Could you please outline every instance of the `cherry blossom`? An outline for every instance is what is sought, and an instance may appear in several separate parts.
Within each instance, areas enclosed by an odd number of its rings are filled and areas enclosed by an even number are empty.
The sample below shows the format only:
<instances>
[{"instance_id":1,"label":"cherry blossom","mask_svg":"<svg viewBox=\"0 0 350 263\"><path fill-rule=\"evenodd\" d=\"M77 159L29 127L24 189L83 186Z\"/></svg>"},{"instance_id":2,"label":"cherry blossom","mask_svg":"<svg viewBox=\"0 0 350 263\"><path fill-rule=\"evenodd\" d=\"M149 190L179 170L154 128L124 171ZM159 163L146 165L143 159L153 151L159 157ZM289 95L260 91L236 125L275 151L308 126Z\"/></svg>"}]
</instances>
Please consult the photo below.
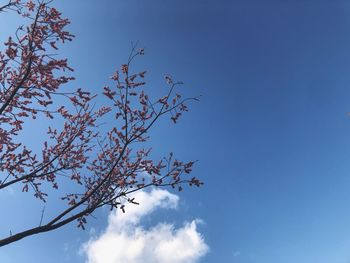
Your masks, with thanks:
<instances>
[{"instance_id":1,"label":"cherry blossom","mask_svg":"<svg viewBox=\"0 0 350 263\"><path fill-rule=\"evenodd\" d=\"M133 72L132 65L136 58L145 54L144 50L133 46L128 60L111 77L112 84L101 87L101 94L94 95L82 88L67 90L74 78L72 69L67 60L56 55L61 45L73 40L75 36L66 29L70 22L55 8L51 6L51 1L31 1L11 0L0 8L0 12L13 11L23 19L25 25L18 28L13 36L6 38L0 57L0 191L15 184L20 186L23 192L31 194L45 203L49 194L48 185L53 189L60 189L62 180L70 182L79 192L67 193L60 197L67 206L54 217L46 220L42 220L39 226L28 226L27 230L0 239L0 246L6 245L31 235L53 230L74 221L84 230L89 216L97 209L106 205L111 209L120 209L125 213L124 201L138 204L136 199L128 197L131 193L149 187L161 187L166 186L182 191L184 183L190 186L199 186L203 183L190 175L195 161L184 162L177 159L172 153L160 160L153 160L152 154L153 149L147 147L150 137L149 131L154 128L161 117L168 116L175 124L188 108L187 103L198 98L183 98L177 91L183 83L175 81L171 76L165 76L166 93L158 98L151 98L147 93L146 83L147 71ZM33 122L46 122L52 124L43 133L48 139L42 142L41 152L35 151L19 139L28 121ZM105 100L104 106L96 107L96 95L102 96ZM100 124L107 119L110 125L100 129Z\"/></svg>"}]
</instances>

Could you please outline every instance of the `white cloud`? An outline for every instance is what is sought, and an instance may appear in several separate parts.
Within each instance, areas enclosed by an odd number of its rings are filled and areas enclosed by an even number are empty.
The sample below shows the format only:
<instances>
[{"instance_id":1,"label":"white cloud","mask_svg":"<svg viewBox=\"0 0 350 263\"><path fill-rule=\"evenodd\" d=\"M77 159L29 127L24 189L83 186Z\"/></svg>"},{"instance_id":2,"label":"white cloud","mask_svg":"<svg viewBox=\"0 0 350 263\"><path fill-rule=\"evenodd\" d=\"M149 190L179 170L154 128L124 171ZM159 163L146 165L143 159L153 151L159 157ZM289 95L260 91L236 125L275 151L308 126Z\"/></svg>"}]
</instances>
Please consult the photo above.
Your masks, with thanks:
<instances>
[{"instance_id":1,"label":"white cloud","mask_svg":"<svg viewBox=\"0 0 350 263\"><path fill-rule=\"evenodd\" d=\"M237 250L237 252L236 250L233 254L234 257L237 257L241 255L241 252Z\"/></svg>"},{"instance_id":2,"label":"white cloud","mask_svg":"<svg viewBox=\"0 0 350 263\"><path fill-rule=\"evenodd\" d=\"M110 214L107 228L100 236L93 238L83 246L83 250L87 257L86 263L192 263L196 262L207 253L209 249L202 236L197 230L198 219L191 222L184 223L182 227L176 229L173 224L165 223L160 223L148 229L144 229L141 224L143 217L151 213L158 208L169 208L173 209L177 208L179 197L164 190L154 189L150 192L140 191L133 196L140 205L136 205L126 204L126 214L115 211Z\"/></svg>"},{"instance_id":3,"label":"white cloud","mask_svg":"<svg viewBox=\"0 0 350 263\"><path fill-rule=\"evenodd\" d=\"M0 192L0 197L1 195L6 196L11 196L11 197L15 196L15 189L14 191L13 187L9 186L10 187L3 188Z\"/></svg>"}]
</instances>

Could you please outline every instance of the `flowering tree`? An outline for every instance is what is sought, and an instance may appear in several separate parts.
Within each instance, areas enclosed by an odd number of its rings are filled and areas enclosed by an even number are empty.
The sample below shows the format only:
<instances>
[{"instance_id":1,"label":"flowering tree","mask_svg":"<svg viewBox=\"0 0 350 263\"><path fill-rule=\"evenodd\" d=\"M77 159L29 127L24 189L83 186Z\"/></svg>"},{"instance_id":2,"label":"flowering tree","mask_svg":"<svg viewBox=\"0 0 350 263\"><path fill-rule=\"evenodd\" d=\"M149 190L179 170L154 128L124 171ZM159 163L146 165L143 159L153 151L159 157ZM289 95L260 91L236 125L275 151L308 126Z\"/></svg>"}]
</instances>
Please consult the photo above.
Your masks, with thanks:
<instances>
[{"instance_id":1,"label":"flowering tree","mask_svg":"<svg viewBox=\"0 0 350 263\"><path fill-rule=\"evenodd\" d=\"M150 149L144 148L149 138L149 132L156 124L160 117L169 115L174 124L187 109L186 103L197 98L183 98L176 90L181 83L173 81L168 75L165 79L169 91L159 99L153 99L146 94L144 80L146 71L133 73L130 68L135 58L144 54L144 50L133 47L128 61L112 76L113 86L103 88L102 93L106 101L103 107L97 109L93 107L95 95L81 89L65 92L62 86L75 78L66 74L73 72L67 61L51 54L57 52L59 45L73 40L74 36L66 30L69 20L62 17L61 13L51 6L51 1L46 0L34 1L11 0L0 7L0 13L12 11L19 15L26 25L20 27L5 41L3 50L0 54L0 190L12 187L32 194L45 203L48 194L47 185L51 185L53 189L59 189L61 182L73 184L77 192L65 194L61 198L66 204L65 208L48 220L41 220L39 225L0 239L0 247L32 235L53 230L77 220L78 227L84 228L88 216L102 206L124 210L124 202L137 203L129 194L145 188L167 186L182 190L181 185L186 184L199 186L203 184L196 178L188 176L194 163L176 160L172 154L156 162L150 158ZM26 122L42 122L44 118L55 120L56 125L43 132L47 137L39 151L30 148L20 138ZM99 129L99 119L111 118L116 126Z\"/></svg>"}]
</instances>

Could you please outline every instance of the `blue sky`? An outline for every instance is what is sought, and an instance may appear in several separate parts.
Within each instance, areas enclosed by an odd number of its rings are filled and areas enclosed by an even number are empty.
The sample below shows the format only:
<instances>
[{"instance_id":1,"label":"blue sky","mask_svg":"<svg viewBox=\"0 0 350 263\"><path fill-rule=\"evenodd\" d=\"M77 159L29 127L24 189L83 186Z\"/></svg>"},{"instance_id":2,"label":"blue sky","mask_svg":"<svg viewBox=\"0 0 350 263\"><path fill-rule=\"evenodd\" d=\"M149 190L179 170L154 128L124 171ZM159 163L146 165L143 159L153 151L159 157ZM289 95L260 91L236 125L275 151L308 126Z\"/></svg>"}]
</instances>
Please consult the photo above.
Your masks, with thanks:
<instances>
[{"instance_id":1,"label":"blue sky","mask_svg":"<svg viewBox=\"0 0 350 263\"><path fill-rule=\"evenodd\" d=\"M178 125L174 126L165 120L153 134L154 150L160 155L173 151L183 158L199 160L194 173L205 182L204 188L187 190L181 194L178 209L155 211L144 223L146 227L160 221L170 222L177 227L198 217L204 222L197 225L210 251L199 260L203 263L223 262L252 263L290 262L309 263L350 263L350 120L347 114L350 110L350 5L347 1L277 0L218 1L210 0L161 0L71 1L57 1L60 10L72 21L71 29L77 36L74 42L61 49L76 70L77 81L71 84L72 88L81 87L97 92L104 86L115 69L127 59L131 41L138 41L146 50L146 56L139 61L137 66L149 70L149 86L158 89L167 73L184 82L183 93L189 95L202 95L201 101L192 105L191 110ZM85 262L84 253L77 252L91 236L90 227L99 234L107 225L107 212L102 210L96 215L97 219L90 219L89 229L84 232L70 225L53 232L28 238L0 250L0 262ZM11 215L0 218L0 233L35 222L40 215L41 204L27 200L29 196L14 192L0 194L2 210ZM6 31L6 25L1 21L0 29Z\"/></svg>"}]
</instances>

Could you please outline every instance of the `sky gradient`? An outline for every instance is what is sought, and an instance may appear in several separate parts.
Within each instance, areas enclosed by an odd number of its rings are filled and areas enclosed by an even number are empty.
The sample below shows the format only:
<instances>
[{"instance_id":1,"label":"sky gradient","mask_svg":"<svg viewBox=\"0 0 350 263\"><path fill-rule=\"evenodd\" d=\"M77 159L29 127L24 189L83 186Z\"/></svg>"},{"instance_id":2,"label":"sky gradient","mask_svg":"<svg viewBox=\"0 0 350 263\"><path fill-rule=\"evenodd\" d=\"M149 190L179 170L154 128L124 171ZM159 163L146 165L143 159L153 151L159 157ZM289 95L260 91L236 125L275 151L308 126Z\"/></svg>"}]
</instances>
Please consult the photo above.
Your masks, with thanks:
<instances>
[{"instance_id":1,"label":"sky gradient","mask_svg":"<svg viewBox=\"0 0 350 263\"><path fill-rule=\"evenodd\" d=\"M185 222L201 219L197 227L209 249L207 254L199 259L201 263L227 262L242 263L330 263L350 263L350 120L348 114L350 107L350 7L349 1L277 0L219 0L161 0L57 1L57 6L72 22L70 29L78 37L61 49L61 54L68 57L78 79L71 83L72 88L83 87L98 93L112 74L128 57L131 41L139 41L140 46L145 47L146 55L137 62L137 67L149 70L148 87L158 89L162 86L164 74L170 74L184 82L183 93L189 96L201 95L200 103L191 104L191 111L175 126L164 120L152 134L153 151L162 156L173 150L182 159L198 159L194 174L204 181L205 185L199 189L189 189L181 193L177 209L155 211L143 222L145 229L160 222L167 222L180 229ZM10 263L29 262L88 262L81 248L91 237L92 233L102 233L107 227L108 211L102 210L96 214L96 219L90 219L87 231L83 232L71 224L53 232L31 237L0 249L0 262ZM11 227L8 219L0 218L1 233L7 233L9 227L17 228L39 220L42 207L37 201L28 201L29 196L14 191L0 194L2 211L11 211ZM5 32L11 26L0 20L0 31Z\"/></svg>"}]
</instances>

